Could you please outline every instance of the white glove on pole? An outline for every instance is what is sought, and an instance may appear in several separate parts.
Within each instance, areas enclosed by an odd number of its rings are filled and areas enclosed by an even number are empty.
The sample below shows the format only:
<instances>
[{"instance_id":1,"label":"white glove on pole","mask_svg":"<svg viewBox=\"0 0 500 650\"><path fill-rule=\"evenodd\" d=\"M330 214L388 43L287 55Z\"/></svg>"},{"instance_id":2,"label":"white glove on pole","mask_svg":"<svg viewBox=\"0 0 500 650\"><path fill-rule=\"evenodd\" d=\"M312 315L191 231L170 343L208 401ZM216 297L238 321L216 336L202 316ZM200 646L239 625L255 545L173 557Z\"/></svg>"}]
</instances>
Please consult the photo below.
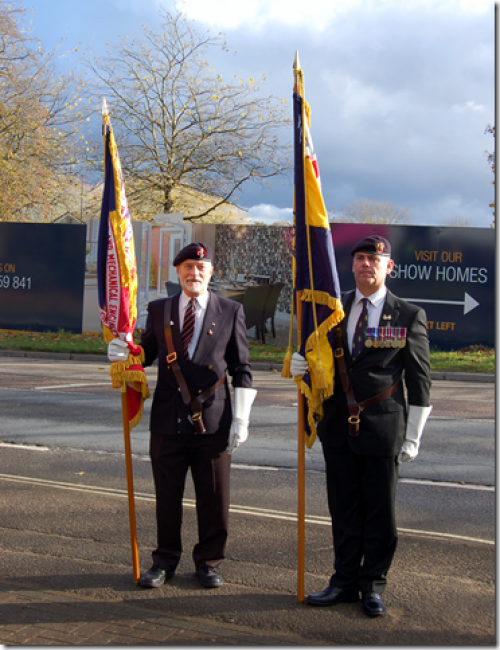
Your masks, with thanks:
<instances>
[{"instance_id":1,"label":"white glove on pole","mask_svg":"<svg viewBox=\"0 0 500 650\"><path fill-rule=\"evenodd\" d=\"M235 387L234 408L234 415L230 430L228 447L226 448L230 456L239 445L246 441L248 434L248 430L251 407L257 393L255 389Z\"/></svg>"},{"instance_id":2,"label":"white glove on pole","mask_svg":"<svg viewBox=\"0 0 500 650\"><path fill-rule=\"evenodd\" d=\"M308 363L306 359L299 353L295 352L292 356L290 367L290 371L293 376L301 376L305 374L308 370Z\"/></svg>"},{"instance_id":3,"label":"white glove on pole","mask_svg":"<svg viewBox=\"0 0 500 650\"><path fill-rule=\"evenodd\" d=\"M405 436L401 452L398 459L400 463L414 460L417 456L420 444L420 440L427 420L432 410L433 406L425 407L413 405L409 405L407 415L407 424Z\"/></svg>"},{"instance_id":4,"label":"white glove on pole","mask_svg":"<svg viewBox=\"0 0 500 650\"><path fill-rule=\"evenodd\" d=\"M108 345L107 354L108 358L111 362L120 361L127 361L129 354L129 348L127 342L120 340L122 339L114 338Z\"/></svg>"}]
</instances>

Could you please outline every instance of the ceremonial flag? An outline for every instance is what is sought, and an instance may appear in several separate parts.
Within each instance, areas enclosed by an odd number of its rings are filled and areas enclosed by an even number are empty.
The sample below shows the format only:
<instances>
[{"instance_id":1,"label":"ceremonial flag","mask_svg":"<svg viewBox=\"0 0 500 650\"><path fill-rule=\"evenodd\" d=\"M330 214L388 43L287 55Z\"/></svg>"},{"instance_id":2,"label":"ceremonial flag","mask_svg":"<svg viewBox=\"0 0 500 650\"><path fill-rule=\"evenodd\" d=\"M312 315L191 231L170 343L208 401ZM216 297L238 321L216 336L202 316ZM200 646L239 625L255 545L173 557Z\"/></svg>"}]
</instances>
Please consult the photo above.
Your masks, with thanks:
<instances>
[{"instance_id":1,"label":"ceremonial flag","mask_svg":"<svg viewBox=\"0 0 500 650\"><path fill-rule=\"evenodd\" d=\"M297 54L295 69L295 84L293 98L294 132L294 190L293 213L294 220L293 255L293 302L297 308L296 299L302 300L301 324L296 325L302 339L297 341L298 352L308 360L309 370L304 376L294 378L306 400L304 429L306 447L311 448L316 438L316 425L323 417L322 402L333 394L335 368L332 348L328 340L329 331L341 321L344 315L332 237L321 189L319 169L310 132L310 108L305 100L303 73L299 66ZM289 367L286 362L282 376L290 376ZM291 333L287 358L291 357ZM292 323L294 306L292 303Z\"/></svg>"},{"instance_id":2,"label":"ceremonial flag","mask_svg":"<svg viewBox=\"0 0 500 650\"><path fill-rule=\"evenodd\" d=\"M107 344L114 338L119 338L128 343L130 353L126 362L112 362L110 370L113 388L121 388L126 385L129 424L132 429L142 417L144 400L150 396L142 363L144 356L142 348L133 344L133 333L137 318L136 296L137 292L137 272L132 225L129 213L121 167L115 140L105 100L103 100L104 178L104 186L99 230L97 278L99 307L104 339Z\"/></svg>"}]
</instances>

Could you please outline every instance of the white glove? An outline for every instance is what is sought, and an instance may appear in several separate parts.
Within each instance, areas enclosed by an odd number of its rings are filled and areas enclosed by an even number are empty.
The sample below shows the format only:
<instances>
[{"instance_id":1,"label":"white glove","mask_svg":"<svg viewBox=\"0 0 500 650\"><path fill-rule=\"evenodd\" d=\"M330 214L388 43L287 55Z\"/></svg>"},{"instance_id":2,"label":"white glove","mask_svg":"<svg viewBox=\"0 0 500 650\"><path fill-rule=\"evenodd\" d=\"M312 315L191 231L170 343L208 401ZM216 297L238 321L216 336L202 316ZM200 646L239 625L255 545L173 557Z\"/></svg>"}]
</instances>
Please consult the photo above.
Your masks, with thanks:
<instances>
[{"instance_id":1,"label":"white glove","mask_svg":"<svg viewBox=\"0 0 500 650\"><path fill-rule=\"evenodd\" d=\"M239 445L246 441L248 434L249 419L251 407L257 393L255 389L235 387L234 411L234 417L230 428L229 441L227 449L230 456Z\"/></svg>"},{"instance_id":2,"label":"white glove","mask_svg":"<svg viewBox=\"0 0 500 650\"><path fill-rule=\"evenodd\" d=\"M290 371L293 376L301 376L305 374L308 370L308 363L306 359L299 353L295 352L292 356L290 367Z\"/></svg>"},{"instance_id":3,"label":"white glove","mask_svg":"<svg viewBox=\"0 0 500 650\"><path fill-rule=\"evenodd\" d=\"M129 349L128 344L120 339L114 338L108 345L107 354L108 358L111 362L120 361L127 361L129 354Z\"/></svg>"},{"instance_id":4,"label":"white glove","mask_svg":"<svg viewBox=\"0 0 500 650\"><path fill-rule=\"evenodd\" d=\"M420 444L420 440L427 420L432 410L433 406L425 407L413 405L409 405L407 415L407 424L405 436L401 452L398 459L399 463L413 461L417 456Z\"/></svg>"}]
</instances>

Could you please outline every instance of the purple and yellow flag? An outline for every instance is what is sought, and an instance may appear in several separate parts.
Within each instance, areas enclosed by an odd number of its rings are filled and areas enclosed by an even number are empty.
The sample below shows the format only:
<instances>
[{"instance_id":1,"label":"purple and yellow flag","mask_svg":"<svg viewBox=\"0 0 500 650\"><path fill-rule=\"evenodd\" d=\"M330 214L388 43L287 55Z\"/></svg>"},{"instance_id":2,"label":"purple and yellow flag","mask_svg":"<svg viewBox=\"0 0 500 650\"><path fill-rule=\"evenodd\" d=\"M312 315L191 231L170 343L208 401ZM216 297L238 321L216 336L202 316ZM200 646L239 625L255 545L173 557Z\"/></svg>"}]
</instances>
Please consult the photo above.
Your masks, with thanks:
<instances>
[{"instance_id":1,"label":"purple and yellow flag","mask_svg":"<svg viewBox=\"0 0 500 650\"><path fill-rule=\"evenodd\" d=\"M143 356L142 348L133 344L133 333L137 318L136 298L137 294L137 273L132 225L127 203L120 161L105 101L103 99L104 179L104 186L99 230L97 276L99 308L103 331L104 340L107 344L114 338L119 338L128 343L130 353L126 362L113 362L110 369L113 388L120 388L125 381L127 385L127 398L130 428L136 425L142 416L144 400L150 397L146 377L142 366Z\"/></svg>"},{"instance_id":2,"label":"purple and yellow flag","mask_svg":"<svg viewBox=\"0 0 500 650\"><path fill-rule=\"evenodd\" d=\"M341 321L344 315L332 237L321 189L319 169L310 132L310 109L304 97L303 73L299 66L297 54L295 66L296 80L293 97L294 131L294 190L293 213L294 217L293 260L293 304L299 291L302 304L301 340L297 342L298 352L308 360L309 371L301 377L294 378L306 400L305 442L308 448L312 447L316 438L316 425L323 417L322 402L333 394L335 369L333 352L328 339L329 331ZM289 376L289 365L285 362L282 376ZM291 338L291 332L288 356L290 358Z\"/></svg>"}]
</instances>

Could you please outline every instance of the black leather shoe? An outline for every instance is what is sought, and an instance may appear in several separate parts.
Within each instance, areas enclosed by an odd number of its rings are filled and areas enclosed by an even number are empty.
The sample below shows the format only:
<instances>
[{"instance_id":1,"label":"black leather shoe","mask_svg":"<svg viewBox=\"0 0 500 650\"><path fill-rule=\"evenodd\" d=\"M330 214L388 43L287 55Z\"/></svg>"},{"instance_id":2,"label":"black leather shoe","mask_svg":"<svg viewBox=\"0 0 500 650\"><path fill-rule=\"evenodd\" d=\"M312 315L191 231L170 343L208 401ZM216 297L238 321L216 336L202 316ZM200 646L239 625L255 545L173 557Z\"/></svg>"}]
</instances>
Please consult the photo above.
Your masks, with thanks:
<instances>
[{"instance_id":1,"label":"black leather shoe","mask_svg":"<svg viewBox=\"0 0 500 650\"><path fill-rule=\"evenodd\" d=\"M223 586L223 580L221 576L216 568L206 567L203 567L196 569L195 575L199 580L201 585L206 588L214 588Z\"/></svg>"},{"instance_id":2,"label":"black leather shoe","mask_svg":"<svg viewBox=\"0 0 500 650\"><path fill-rule=\"evenodd\" d=\"M146 588L156 588L160 587L168 580L172 578L175 574L175 570L167 570L157 566L158 565L153 565L149 571L140 577L139 582L139 586Z\"/></svg>"},{"instance_id":3,"label":"black leather shoe","mask_svg":"<svg viewBox=\"0 0 500 650\"><path fill-rule=\"evenodd\" d=\"M308 596L306 600L307 604L315 606L332 606L341 603L353 603L359 601L359 592L354 589L341 589L343 588L329 586L323 591Z\"/></svg>"},{"instance_id":4,"label":"black leather shoe","mask_svg":"<svg viewBox=\"0 0 500 650\"><path fill-rule=\"evenodd\" d=\"M372 592L373 593L367 593L362 595L363 609L365 614L371 617L381 616L386 614L386 608L380 594Z\"/></svg>"}]
</instances>

